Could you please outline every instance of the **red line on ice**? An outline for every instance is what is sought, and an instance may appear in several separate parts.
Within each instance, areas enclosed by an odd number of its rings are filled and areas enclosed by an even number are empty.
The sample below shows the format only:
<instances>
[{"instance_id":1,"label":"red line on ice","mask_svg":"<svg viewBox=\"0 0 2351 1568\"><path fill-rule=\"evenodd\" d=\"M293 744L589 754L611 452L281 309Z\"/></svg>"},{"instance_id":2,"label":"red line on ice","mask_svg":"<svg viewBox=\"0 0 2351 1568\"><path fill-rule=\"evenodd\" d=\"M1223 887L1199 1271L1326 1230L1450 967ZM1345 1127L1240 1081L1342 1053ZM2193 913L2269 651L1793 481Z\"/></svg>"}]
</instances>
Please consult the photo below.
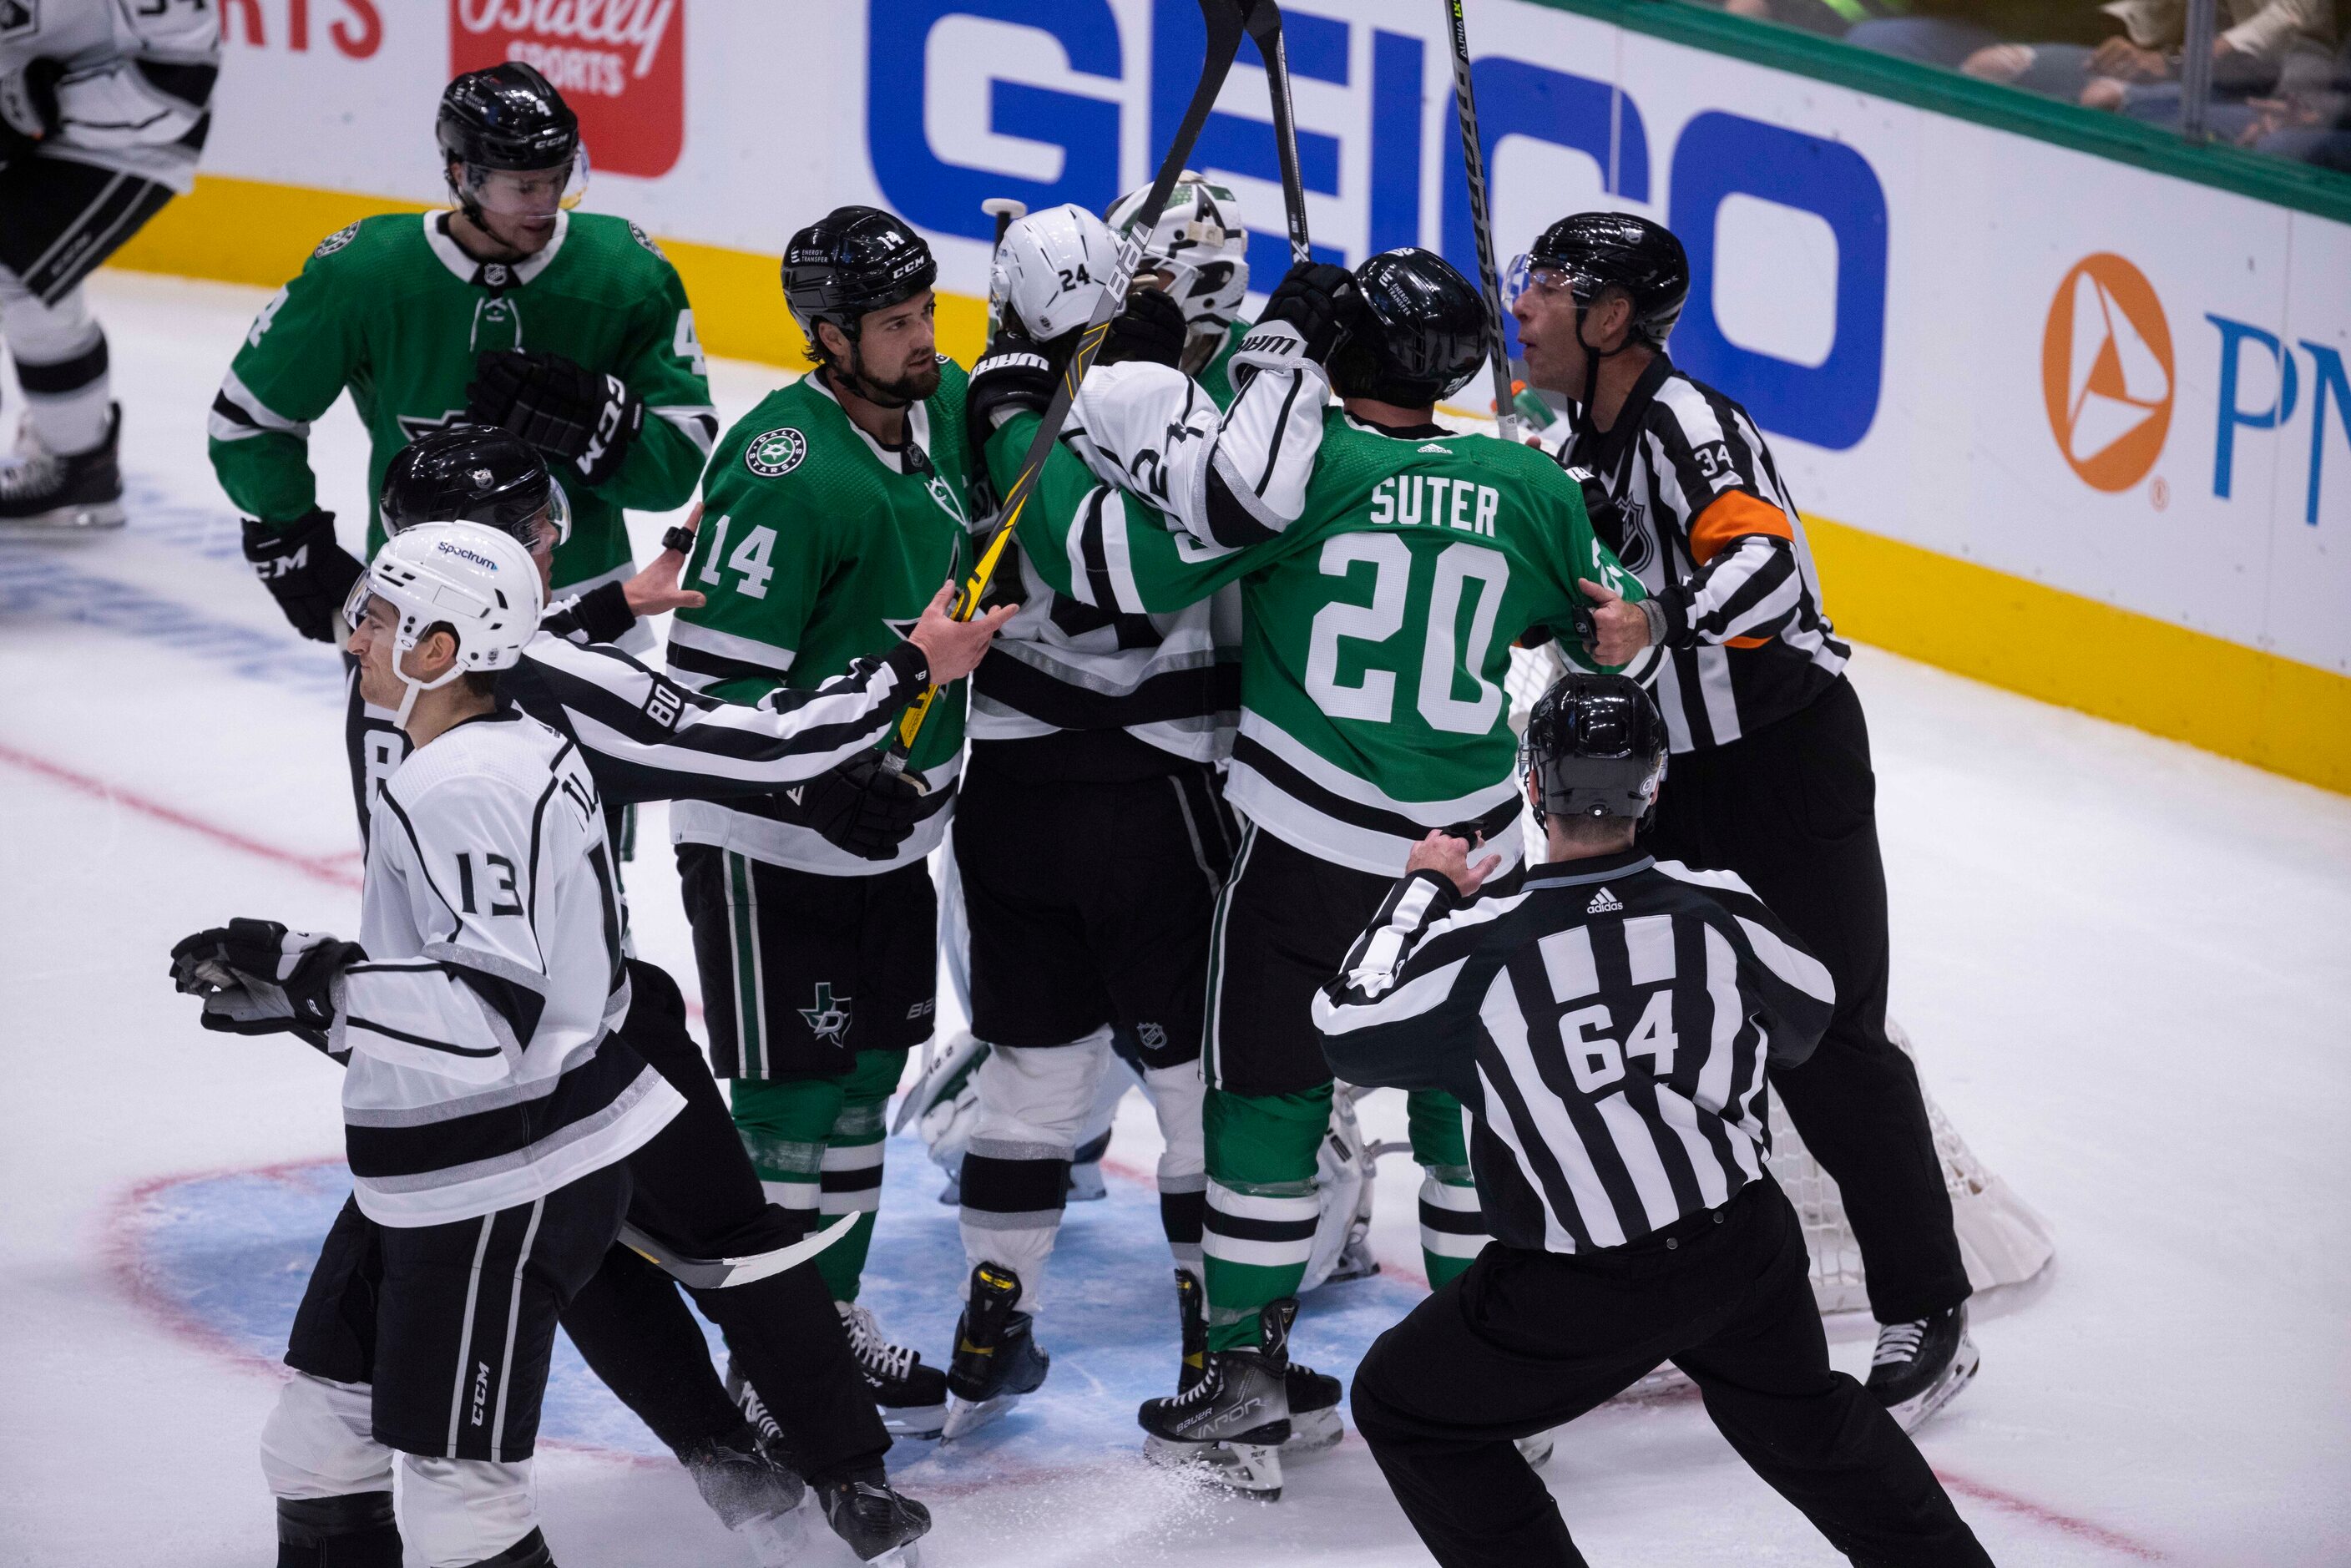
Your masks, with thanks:
<instances>
[{"instance_id":1,"label":"red line on ice","mask_svg":"<svg viewBox=\"0 0 2351 1568\"><path fill-rule=\"evenodd\" d=\"M2113 1529L2059 1511L1991 1485L1938 1467L1934 1473L1950 1490L2116 1552L2143 1561L2158 1562L2168 1560L2167 1553Z\"/></svg>"},{"instance_id":2,"label":"red line on ice","mask_svg":"<svg viewBox=\"0 0 2351 1568\"><path fill-rule=\"evenodd\" d=\"M350 890L359 890L362 879L350 865L357 855L308 856L260 841L233 830L207 821L124 788L0 743L0 760L93 798L102 799L235 850L286 866L321 882Z\"/></svg>"}]
</instances>

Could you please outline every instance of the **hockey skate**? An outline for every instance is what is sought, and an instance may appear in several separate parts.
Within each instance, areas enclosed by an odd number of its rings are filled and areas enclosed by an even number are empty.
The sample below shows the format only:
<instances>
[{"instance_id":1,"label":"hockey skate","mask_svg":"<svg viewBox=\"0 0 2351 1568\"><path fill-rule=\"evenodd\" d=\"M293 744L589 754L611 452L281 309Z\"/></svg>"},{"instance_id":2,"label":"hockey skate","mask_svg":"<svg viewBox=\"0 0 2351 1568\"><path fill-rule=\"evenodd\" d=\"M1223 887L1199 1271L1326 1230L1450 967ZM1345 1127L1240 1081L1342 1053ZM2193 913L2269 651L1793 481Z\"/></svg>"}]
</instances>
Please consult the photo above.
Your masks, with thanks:
<instances>
[{"instance_id":1,"label":"hockey skate","mask_svg":"<svg viewBox=\"0 0 2351 1568\"><path fill-rule=\"evenodd\" d=\"M1338 1445L1345 1433L1339 1407L1344 1394L1340 1380L1291 1361L1286 1364L1285 1380L1290 1416L1290 1436L1281 1446L1282 1453L1294 1457L1324 1451Z\"/></svg>"},{"instance_id":2,"label":"hockey skate","mask_svg":"<svg viewBox=\"0 0 2351 1568\"><path fill-rule=\"evenodd\" d=\"M924 1364L915 1350L889 1343L868 1309L857 1302L836 1302L851 1341L851 1347L876 1402L885 1430L893 1437L937 1438L944 1429L946 1398L946 1379L937 1368Z\"/></svg>"},{"instance_id":3,"label":"hockey skate","mask_svg":"<svg viewBox=\"0 0 2351 1568\"><path fill-rule=\"evenodd\" d=\"M817 1488L820 1507L832 1529L862 1562L884 1568L919 1568L920 1555L914 1543L930 1530L932 1521L925 1506L895 1491L886 1481L843 1480Z\"/></svg>"},{"instance_id":4,"label":"hockey skate","mask_svg":"<svg viewBox=\"0 0 2351 1568\"><path fill-rule=\"evenodd\" d=\"M1981 1357L1968 1332L1965 1303L1925 1319L1880 1326L1866 1386L1907 1434L1916 1431L1973 1379Z\"/></svg>"},{"instance_id":5,"label":"hockey skate","mask_svg":"<svg viewBox=\"0 0 2351 1568\"><path fill-rule=\"evenodd\" d=\"M1020 1397L1040 1386L1050 1368L1050 1355L1034 1343L1031 1314L1016 1310L1023 1290L1016 1272L1000 1265L982 1262L972 1270L967 1305L958 1322L946 1384L951 1401L943 1433L948 1441L979 1429L1008 1412Z\"/></svg>"},{"instance_id":6,"label":"hockey skate","mask_svg":"<svg viewBox=\"0 0 2351 1568\"><path fill-rule=\"evenodd\" d=\"M762 1568L783 1568L799 1558L809 1539L799 1509L807 1492L803 1480L747 1423L735 1433L702 1439L679 1450L678 1456L705 1502L727 1527L744 1538Z\"/></svg>"},{"instance_id":7,"label":"hockey skate","mask_svg":"<svg viewBox=\"0 0 2351 1568\"><path fill-rule=\"evenodd\" d=\"M121 527L125 520L117 451L121 413L117 404L110 409L106 436L99 445L88 452L65 455L54 455L28 439L16 456L0 465L0 529L62 532Z\"/></svg>"},{"instance_id":8,"label":"hockey skate","mask_svg":"<svg viewBox=\"0 0 2351 1568\"><path fill-rule=\"evenodd\" d=\"M1180 1355L1178 1379L1178 1395L1188 1392L1205 1374L1207 1341L1205 1299L1201 1282L1190 1270L1179 1268L1175 1271L1179 1313Z\"/></svg>"},{"instance_id":9,"label":"hockey skate","mask_svg":"<svg viewBox=\"0 0 2351 1568\"><path fill-rule=\"evenodd\" d=\"M1290 1323L1298 1307L1294 1297L1267 1304L1259 1313L1259 1347L1207 1354L1201 1374L1189 1388L1173 1396L1145 1401L1137 1416L1146 1433L1145 1456L1157 1465L1195 1471L1213 1484L1263 1500L1279 1500L1282 1485L1280 1448L1291 1437L1287 1375L1287 1343Z\"/></svg>"}]
</instances>

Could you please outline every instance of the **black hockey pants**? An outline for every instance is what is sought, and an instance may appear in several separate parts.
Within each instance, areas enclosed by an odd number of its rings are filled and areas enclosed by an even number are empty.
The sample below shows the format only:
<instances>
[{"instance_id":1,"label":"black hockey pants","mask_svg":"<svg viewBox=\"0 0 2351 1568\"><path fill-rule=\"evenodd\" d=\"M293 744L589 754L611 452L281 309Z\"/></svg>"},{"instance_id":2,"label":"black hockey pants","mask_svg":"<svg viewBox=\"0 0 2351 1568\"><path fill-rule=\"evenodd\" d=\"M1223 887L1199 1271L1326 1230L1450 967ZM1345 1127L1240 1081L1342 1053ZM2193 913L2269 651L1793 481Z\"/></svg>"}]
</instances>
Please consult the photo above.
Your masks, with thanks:
<instances>
[{"instance_id":1,"label":"black hockey pants","mask_svg":"<svg viewBox=\"0 0 2351 1568\"><path fill-rule=\"evenodd\" d=\"M1836 1549L1865 1568L1988 1568L1991 1562L1926 1462L1895 1421L1853 1377L1831 1370L1797 1216L1768 1175L1715 1210L1699 1212L1631 1245L1573 1256L1489 1244L1461 1276L1438 1290L1371 1346L1351 1390L1354 1420L1412 1524L1443 1568L1579 1568L1583 1563L1552 1498L1511 1443L1590 1411L1669 1358L1698 1384L1709 1416L1750 1468L1806 1515Z\"/></svg>"},{"instance_id":2,"label":"black hockey pants","mask_svg":"<svg viewBox=\"0 0 2351 1568\"><path fill-rule=\"evenodd\" d=\"M633 1001L621 1035L685 1097L686 1107L628 1161L635 1186L629 1221L687 1257L753 1256L799 1240L800 1231L767 1198L735 1128L733 1118L686 1026L683 998L674 980L659 967L630 962ZM878 1469L890 1444L830 1292L815 1267L804 1265L749 1284L691 1292L701 1310L723 1333L733 1358L782 1429L795 1466L812 1481L841 1479ZM576 1295L561 1321L593 1371L671 1448L731 1428L741 1419L712 1370L703 1336L666 1273L624 1248L615 1247L592 1281Z\"/></svg>"},{"instance_id":3,"label":"black hockey pants","mask_svg":"<svg viewBox=\"0 0 2351 1568\"><path fill-rule=\"evenodd\" d=\"M1831 972L1837 990L1836 1014L1807 1064L1771 1075L1772 1085L1807 1147L1838 1185L1863 1259L1871 1309L1880 1323L1916 1320L1959 1304L1970 1293L1916 1069L1885 1030L1889 956L1886 888L1875 823L1875 782L1864 712L1850 681L1841 680L1808 706L1735 742L1670 758L1655 819L1640 846L1658 857L1738 873Z\"/></svg>"}]
</instances>

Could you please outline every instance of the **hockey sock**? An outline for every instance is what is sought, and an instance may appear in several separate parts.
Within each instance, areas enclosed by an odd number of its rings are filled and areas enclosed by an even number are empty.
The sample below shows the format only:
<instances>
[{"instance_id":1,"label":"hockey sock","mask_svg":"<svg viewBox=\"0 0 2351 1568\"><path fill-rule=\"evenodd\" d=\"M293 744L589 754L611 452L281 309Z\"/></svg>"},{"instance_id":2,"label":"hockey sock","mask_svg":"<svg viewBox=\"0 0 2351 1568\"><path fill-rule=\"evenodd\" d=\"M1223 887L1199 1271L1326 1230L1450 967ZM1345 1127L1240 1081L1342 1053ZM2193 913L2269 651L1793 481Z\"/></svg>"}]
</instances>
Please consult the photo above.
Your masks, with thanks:
<instances>
[{"instance_id":1,"label":"hockey sock","mask_svg":"<svg viewBox=\"0 0 2351 1568\"><path fill-rule=\"evenodd\" d=\"M1413 1152L1424 1173L1418 1201L1420 1231L1427 1281L1434 1290L1463 1272L1489 1240L1481 1203L1474 1184L1468 1152L1466 1117L1458 1099L1436 1091L1414 1091L1407 1097L1408 1134Z\"/></svg>"},{"instance_id":2,"label":"hockey sock","mask_svg":"<svg viewBox=\"0 0 2351 1568\"><path fill-rule=\"evenodd\" d=\"M1021 1281L1019 1310L1035 1312L1043 1300L1043 1274L1065 1212L1074 1143L1097 1109L1097 1092L1111 1063L1107 1029L1067 1044L1045 1048L995 1048L975 1073L977 1110L962 1167L960 1227L967 1262L1009 1269Z\"/></svg>"},{"instance_id":3,"label":"hockey sock","mask_svg":"<svg viewBox=\"0 0 2351 1568\"><path fill-rule=\"evenodd\" d=\"M855 1301L871 1245L881 1195L887 1102L904 1075L909 1053L905 1049L860 1051L853 1070L841 1082L842 1100L828 1135L820 1164L820 1223L829 1223L840 1214L857 1213L860 1217L847 1235L818 1256L817 1266L838 1301Z\"/></svg>"},{"instance_id":4,"label":"hockey sock","mask_svg":"<svg viewBox=\"0 0 2351 1568\"><path fill-rule=\"evenodd\" d=\"M817 1226L825 1146L844 1103L845 1078L779 1081L739 1077L730 1082L730 1097L735 1124L768 1197L784 1210L803 1236Z\"/></svg>"},{"instance_id":5,"label":"hockey sock","mask_svg":"<svg viewBox=\"0 0 2351 1568\"><path fill-rule=\"evenodd\" d=\"M1203 1246L1210 1350L1252 1349L1259 1342L1259 1312L1267 1303L1296 1294L1311 1255L1320 1214L1315 1182L1317 1151L1330 1123L1332 1092L1328 1082L1313 1090L1281 1095L1242 1095L1210 1087L1205 1095L1204 1125L1207 1180Z\"/></svg>"},{"instance_id":6,"label":"hockey sock","mask_svg":"<svg viewBox=\"0 0 2351 1568\"><path fill-rule=\"evenodd\" d=\"M1199 1278L1203 1270L1202 1239L1207 1200L1202 1128L1204 1085L1197 1059L1165 1067L1143 1069L1144 1083L1165 1141L1156 1173L1163 1229L1176 1266Z\"/></svg>"}]
</instances>

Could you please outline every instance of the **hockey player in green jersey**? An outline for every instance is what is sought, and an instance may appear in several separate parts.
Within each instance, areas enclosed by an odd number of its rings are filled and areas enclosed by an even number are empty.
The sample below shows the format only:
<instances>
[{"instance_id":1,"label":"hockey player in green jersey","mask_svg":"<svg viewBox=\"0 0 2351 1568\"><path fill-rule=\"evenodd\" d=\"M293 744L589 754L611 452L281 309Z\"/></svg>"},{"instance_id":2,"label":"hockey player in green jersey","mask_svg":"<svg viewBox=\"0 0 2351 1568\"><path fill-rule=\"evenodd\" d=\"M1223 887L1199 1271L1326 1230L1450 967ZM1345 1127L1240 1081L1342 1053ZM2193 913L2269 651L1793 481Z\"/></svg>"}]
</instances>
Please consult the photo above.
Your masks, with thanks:
<instances>
[{"instance_id":1,"label":"hockey player in green jersey","mask_svg":"<svg viewBox=\"0 0 2351 1568\"><path fill-rule=\"evenodd\" d=\"M731 1081L735 1120L772 1199L814 1227L820 1216L859 1213L853 1231L819 1258L888 1427L904 1435L936 1435L945 1420L944 1374L888 1341L856 1298L881 1190L884 1107L912 1048L933 1030L937 903L925 858L943 839L961 767L965 685L956 681L933 705L904 778L884 769L878 750L791 793L757 804L679 803L671 814L717 1074ZM683 685L746 702L780 686L811 687L898 643L903 630L968 561L963 431L965 372L936 352L931 315L936 267L925 242L893 215L849 205L793 235L783 263L784 295L818 368L763 402L721 439L707 472L688 583L708 594L706 607L680 612L668 646L669 670ZM867 827L867 843L851 853L809 825L846 800Z\"/></svg>"},{"instance_id":2,"label":"hockey player in green jersey","mask_svg":"<svg viewBox=\"0 0 2351 1568\"><path fill-rule=\"evenodd\" d=\"M674 270L642 230L622 218L569 211L587 174L575 114L531 66L510 62L455 78L443 96L436 127L454 207L438 213L371 216L329 235L256 318L222 384L210 418L210 455L225 490L246 513L245 554L299 632L331 641L343 597L361 568L339 544L308 457L308 427L348 388L372 442L367 496L374 497L393 455L421 434L465 422L502 425L542 450L568 495L573 528L553 563L556 592L579 592L631 574L622 508L669 509L689 498L717 428L689 304ZM381 523L371 520L365 551L381 544Z\"/></svg>"},{"instance_id":3,"label":"hockey player in green jersey","mask_svg":"<svg viewBox=\"0 0 2351 1568\"><path fill-rule=\"evenodd\" d=\"M1108 440L1127 460L1100 476L1066 453L1050 465L1024 553L1054 589L1110 613L1165 612L1237 580L1245 596L1242 710L1226 794L1244 821L1244 844L1218 909L1212 950L1206 1056L1207 1374L1186 1391L1142 1409L1155 1455L1215 1465L1229 1485L1268 1495L1280 1487L1278 1447L1289 1432L1288 1323L1316 1225L1315 1155L1330 1117L1331 1081L1308 1013L1313 988L1344 959L1349 919L1368 920L1418 838L1439 826L1489 841L1507 878L1522 862L1504 677L1513 641L1556 635L1599 668L1646 664L1648 629L1635 583L1594 537L1576 484L1539 452L1435 425L1432 406L1474 374L1482 355L1483 307L1474 288L1437 256L1409 249L1372 257L1353 277L1320 265L1293 270L1235 361L1242 390L1225 424L1248 423L1255 400L1318 408L1327 384L1345 401L1280 446L1281 473L1239 474L1217 462L1193 427L1144 462L1131 440ZM1412 1104L1413 1149L1427 1173L1421 1192L1424 1249L1434 1282L1459 1272L1485 1239L1456 1103L1432 1092ZM1018 416L1000 424L987 451L994 482L1008 486L1035 424ZM1136 371L1081 391L1081 402L1110 403L1148 378ZM1169 421L1129 410L1122 423L1137 433ZM985 363L974 402L996 395Z\"/></svg>"}]
</instances>

